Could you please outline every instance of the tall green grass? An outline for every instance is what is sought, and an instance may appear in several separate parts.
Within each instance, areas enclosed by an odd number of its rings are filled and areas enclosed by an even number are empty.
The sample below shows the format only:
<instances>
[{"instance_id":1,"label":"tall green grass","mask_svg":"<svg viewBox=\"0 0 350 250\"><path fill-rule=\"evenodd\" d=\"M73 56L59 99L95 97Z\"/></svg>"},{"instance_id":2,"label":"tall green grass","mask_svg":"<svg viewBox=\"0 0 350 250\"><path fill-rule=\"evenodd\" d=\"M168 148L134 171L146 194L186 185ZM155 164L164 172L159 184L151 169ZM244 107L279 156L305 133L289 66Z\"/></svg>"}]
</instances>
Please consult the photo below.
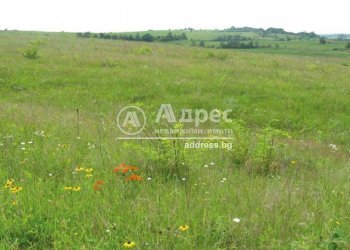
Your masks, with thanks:
<instances>
[{"instance_id":1,"label":"tall green grass","mask_svg":"<svg viewBox=\"0 0 350 250\"><path fill-rule=\"evenodd\" d=\"M24 188L15 194L7 188L1 188L0 205L0 246L5 249L121 249L126 241L134 242L136 249L344 249L349 248L349 198L348 185L349 165L349 94L347 58L336 54L306 56L301 52L273 54L265 52L205 49L163 44L79 39L72 34L53 33L0 32L0 169L2 186L10 178L14 179L14 185ZM124 142L116 139L119 135L115 117L120 108L129 105L137 105L149 113L158 112L159 105L170 102L179 116L181 108L232 109L233 150L184 149L182 141L175 148L172 141L144 142ZM40 47L40 56L35 60L28 60L18 51L34 40L44 41L45 46ZM127 175L113 170L121 163L137 166L138 170ZM142 181L125 181L130 174L142 176ZM93 168L92 172L77 171L78 167ZM103 181L99 190L94 190L95 181ZM79 191L65 190L65 187L80 187ZM180 231L180 226L190 226L187 231ZM174 149L181 157L173 157Z\"/></svg>"}]
</instances>

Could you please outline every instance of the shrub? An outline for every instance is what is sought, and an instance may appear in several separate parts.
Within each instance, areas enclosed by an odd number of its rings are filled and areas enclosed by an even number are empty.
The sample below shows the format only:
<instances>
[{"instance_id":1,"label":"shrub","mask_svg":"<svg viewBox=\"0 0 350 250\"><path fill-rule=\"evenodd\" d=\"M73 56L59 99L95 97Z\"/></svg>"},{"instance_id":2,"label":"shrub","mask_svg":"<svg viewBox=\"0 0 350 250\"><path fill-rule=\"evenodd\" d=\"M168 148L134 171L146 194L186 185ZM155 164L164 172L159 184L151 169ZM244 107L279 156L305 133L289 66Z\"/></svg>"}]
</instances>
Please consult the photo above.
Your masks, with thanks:
<instances>
[{"instance_id":1,"label":"shrub","mask_svg":"<svg viewBox=\"0 0 350 250\"><path fill-rule=\"evenodd\" d=\"M39 52L39 47L45 43L41 41L31 41L23 51L22 49L22 55L27 58L30 59L37 59L39 57L38 50Z\"/></svg>"},{"instance_id":2,"label":"shrub","mask_svg":"<svg viewBox=\"0 0 350 250\"><path fill-rule=\"evenodd\" d=\"M322 44L326 44L326 39L322 37L319 39L319 43Z\"/></svg>"},{"instance_id":3,"label":"shrub","mask_svg":"<svg viewBox=\"0 0 350 250\"><path fill-rule=\"evenodd\" d=\"M350 41L348 42L347 43L345 47L346 49L350 49Z\"/></svg>"},{"instance_id":4,"label":"shrub","mask_svg":"<svg viewBox=\"0 0 350 250\"><path fill-rule=\"evenodd\" d=\"M232 139L233 143L232 150L228 151L228 158L230 163L234 166L243 167L250 173L268 175L273 173L279 169L280 164L278 164L277 159L278 153L280 153L282 148L285 144L281 142L281 138L290 136L286 132L273 128L269 126L265 128L254 131L248 128L244 122L240 120L232 120L232 122L223 124L224 128L232 129Z\"/></svg>"},{"instance_id":5,"label":"shrub","mask_svg":"<svg viewBox=\"0 0 350 250\"><path fill-rule=\"evenodd\" d=\"M188 166L185 162L185 154L183 145L181 145L179 140L162 139L158 140L152 140L139 143L127 142L123 144L123 148L131 154L132 154L135 159L141 159L141 162L138 162L139 165L147 166L144 173L154 176L161 176L167 179L177 178L181 178L187 175L189 170ZM136 154L139 157L135 157Z\"/></svg>"},{"instance_id":6,"label":"shrub","mask_svg":"<svg viewBox=\"0 0 350 250\"><path fill-rule=\"evenodd\" d=\"M247 161L249 157L249 153L251 142L251 137L250 132L243 120L234 120L231 122L223 126L230 129L232 129L233 133L232 135L233 141L233 145L230 156L230 162L234 164L235 165L244 166Z\"/></svg>"},{"instance_id":7,"label":"shrub","mask_svg":"<svg viewBox=\"0 0 350 250\"><path fill-rule=\"evenodd\" d=\"M38 56L38 52L39 48L38 47L30 46L28 47L22 52L23 56L29 59L36 59L40 56Z\"/></svg>"},{"instance_id":8,"label":"shrub","mask_svg":"<svg viewBox=\"0 0 350 250\"><path fill-rule=\"evenodd\" d=\"M277 154L278 150L285 145L278 141L278 138L285 137L290 137L287 133L277 129L271 127L267 127L256 133L255 137L256 143L251 155L252 166L250 166L254 172L261 173L267 175L272 173L278 170L275 161Z\"/></svg>"}]
</instances>

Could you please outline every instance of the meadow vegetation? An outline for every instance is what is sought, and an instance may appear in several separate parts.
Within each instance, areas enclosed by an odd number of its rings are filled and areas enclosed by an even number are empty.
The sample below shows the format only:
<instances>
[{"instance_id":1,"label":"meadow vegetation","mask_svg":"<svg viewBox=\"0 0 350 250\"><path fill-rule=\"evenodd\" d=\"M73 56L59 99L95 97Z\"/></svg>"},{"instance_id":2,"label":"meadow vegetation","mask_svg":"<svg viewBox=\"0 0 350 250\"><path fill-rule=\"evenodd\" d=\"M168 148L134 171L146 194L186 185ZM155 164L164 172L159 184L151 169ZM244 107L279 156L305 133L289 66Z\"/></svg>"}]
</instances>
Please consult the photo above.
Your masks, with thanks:
<instances>
[{"instance_id":1,"label":"meadow vegetation","mask_svg":"<svg viewBox=\"0 0 350 250\"><path fill-rule=\"evenodd\" d=\"M260 33L259 45L274 44L250 50L205 48L191 45L191 40L217 44L218 32L186 30L187 40L163 42L128 41L93 38L85 39L69 33L57 33L0 31L0 180L2 184L0 200L0 249L7 249L209 249L346 249L350 247L349 189L350 117L350 51L345 49L346 41L328 40L322 45L317 38L283 40ZM186 149L182 140L128 141L117 139L120 135L116 120L117 113L124 106L132 105L140 107L147 113L155 113L163 103L171 103L177 113L181 108L232 110L229 123L221 123L219 127L232 129L232 150L214 149ZM252 30L235 30L233 35L255 36ZM150 122L145 130L150 133L154 125Z\"/></svg>"}]
</instances>

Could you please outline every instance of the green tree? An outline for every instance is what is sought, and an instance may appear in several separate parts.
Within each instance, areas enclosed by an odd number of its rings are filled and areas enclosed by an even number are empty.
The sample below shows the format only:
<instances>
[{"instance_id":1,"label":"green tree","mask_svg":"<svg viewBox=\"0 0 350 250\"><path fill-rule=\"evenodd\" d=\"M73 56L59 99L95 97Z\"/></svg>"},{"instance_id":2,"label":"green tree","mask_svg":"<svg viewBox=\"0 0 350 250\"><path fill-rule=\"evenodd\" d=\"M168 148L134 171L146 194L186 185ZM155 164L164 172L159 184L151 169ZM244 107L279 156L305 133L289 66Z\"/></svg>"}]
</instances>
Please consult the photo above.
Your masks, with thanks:
<instances>
[{"instance_id":1,"label":"green tree","mask_svg":"<svg viewBox=\"0 0 350 250\"><path fill-rule=\"evenodd\" d=\"M320 44L326 44L326 39L322 37L319 39Z\"/></svg>"},{"instance_id":2,"label":"green tree","mask_svg":"<svg viewBox=\"0 0 350 250\"><path fill-rule=\"evenodd\" d=\"M185 32L181 33L180 38L182 40L187 40L188 39L185 33L183 33Z\"/></svg>"},{"instance_id":3,"label":"green tree","mask_svg":"<svg viewBox=\"0 0 350 250\"><path fill-rule=\"evenodd\" d=\"M142 36L142 40L148 42L153 42L154 41L154 37L149 33L147 33Z\"/></svg>"}]
</instances>

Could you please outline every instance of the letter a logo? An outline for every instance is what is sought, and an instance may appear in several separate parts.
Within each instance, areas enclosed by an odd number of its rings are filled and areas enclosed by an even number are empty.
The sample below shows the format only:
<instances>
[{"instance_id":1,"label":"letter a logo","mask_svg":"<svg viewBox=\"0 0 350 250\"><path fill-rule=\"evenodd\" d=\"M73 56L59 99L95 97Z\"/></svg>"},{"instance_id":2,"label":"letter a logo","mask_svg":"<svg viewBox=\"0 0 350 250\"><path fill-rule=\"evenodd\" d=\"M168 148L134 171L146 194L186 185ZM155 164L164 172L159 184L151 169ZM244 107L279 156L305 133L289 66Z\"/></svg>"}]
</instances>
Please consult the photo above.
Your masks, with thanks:
<instances>
[{"instance_id":1,"label":"letter a logo","mask_svg":"<svg viewBox=\"0 0 350 250\"><path fill-rule=\"evenodd\" d=\"M124 107L118 114L117 117L117 121L118 127L120 131L127 135L136 135L140 133L144 128L146 124L146 118L145 114L141 108L134 106L126 106L128 107Z\"/></svg>"},{"instance_id":2,"label":"letter a logo","mask_svg":"<svg viewBox=\"0 0 350 250\"><path fill-rule=\"evenodd\" d=\"M134 128L139 127L141 127L140 123L137 117L136 112L132 111L134 112L127 112L127 114L126 115L122 126L125 127L129 126L130 125L134 127Z\"/></svg>"}]
</instances>

